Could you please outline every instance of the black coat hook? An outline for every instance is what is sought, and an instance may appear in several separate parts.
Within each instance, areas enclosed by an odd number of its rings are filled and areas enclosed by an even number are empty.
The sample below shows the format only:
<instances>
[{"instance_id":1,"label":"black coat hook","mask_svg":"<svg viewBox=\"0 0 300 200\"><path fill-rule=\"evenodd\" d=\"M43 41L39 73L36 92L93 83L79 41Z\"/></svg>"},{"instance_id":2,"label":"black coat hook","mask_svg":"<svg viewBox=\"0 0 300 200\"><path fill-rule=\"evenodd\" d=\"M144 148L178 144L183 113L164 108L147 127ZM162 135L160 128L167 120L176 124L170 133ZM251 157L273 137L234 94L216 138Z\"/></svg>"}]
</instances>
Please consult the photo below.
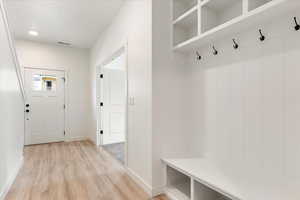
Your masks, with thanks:
<instances>
[{"instance_id":1,"label":"black coat hook","mask_svg":"<svg viewBox=\"0 0 300 200\"><path fill-rule=\"evenodd\" d=\"M218 53L218 52L214 46L212 47L214 51L213 52L214 55L217 55Z\"/></svg>"},{"instance_id":2,"label":"black coat hook","mask_svg":"<svg viewBox=\"0 0 300 200\"><path fill-rule=\"evenodd\" d=\"M296 23L295 30L298 31L300 30L300 26L297 21L297 19L298 18L294 17L295 25Z\"/></svg>"},{"instance_id":3,"label":"black coat hook","mask_svg":"<svg viewBox=\"0 0 300 200\"><path fill-rule=\"evenodd\" d=\"M202 56L198 53L200 52L196 51L197 56L197 60L201 60L202 58Z\"/></svg>"},{"instance_id":4,"label":"black coat hook","mask_svg":"<svg viewBox=\"0 0 300 200\"><path fill-rule=\"evenodd\" d=\"M239 47L239 45L237 43L235 39L232 39L234 44L233 47L234 49L238 49Z\"/></svg>"},{"instance_id":5,"label":"black coat hook","mask_svg":"<svg viewBox=\"0 0 300 200\"><path fill-rule=\"evenodd\" d=\"M263 30L259 29L260 37L260 41L264 41L265 39L265 37L262 33L262 31Z\"/></svg>"}]
</instances>

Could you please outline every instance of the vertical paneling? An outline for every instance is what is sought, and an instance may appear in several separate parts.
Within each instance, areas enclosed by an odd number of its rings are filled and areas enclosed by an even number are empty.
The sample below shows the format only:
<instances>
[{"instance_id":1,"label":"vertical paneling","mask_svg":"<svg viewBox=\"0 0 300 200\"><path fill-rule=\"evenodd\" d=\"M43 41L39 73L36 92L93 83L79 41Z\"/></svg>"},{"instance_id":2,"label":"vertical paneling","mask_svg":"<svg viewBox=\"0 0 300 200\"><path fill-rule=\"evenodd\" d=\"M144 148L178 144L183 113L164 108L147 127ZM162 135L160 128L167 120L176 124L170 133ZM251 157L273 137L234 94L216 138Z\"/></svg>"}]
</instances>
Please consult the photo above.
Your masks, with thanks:
<instances>
[{"instance_id":1,"label":"vertical paneling","mask_svg":"<svg viewBox=\"0 0 300 200\"><path fill-rule=\"evenodd\" d=\"M217 102L216 106L217 112L216 122L217 130L217 141L215 141L217 145L217 160L223 167L225 163L227 163L228 158L229 159L230 159L229 150L230 135L229 130L229 118L225 116L230 112L229 108L230 100L230 73L228 69L228 66L223 66L218 68L216 72L217 78L216 90Z\"/></svg>"},{"instance_id":2,"label":"vertical paneling","mask_svg":"<svg viewBox=\"0 0 300 200\"><path fill-rule=\"evenodd\" d=\"M243 133L244 125L244 91L244 67L240 67L241 63L239 60L239 52L235 50L229 46L230 48L227 49L228 54L227 59L231 59L228 61L229 81L229 87L230 87L228 103L225 114L227 119L228 127L228 136L227 134L228 141L229 153L230 157L229 158L230 162L235 161L236 165L230 165L229 169L231 173L236 173L240 174L239 171L243 162L244 152L243 150L244 146L244 137ZM232 117L227 117L229 113ZM235 132L237 134L231 134Z\"/></svg>"},{"instance_id":3,"label":"vertical paneling","mask_svg":"<svg viewBox=\"0 0 300 200\"><path fill-rule=\"evenodd\" d=\"M286 158L286 166L287 174L291 177L300 177L300 159L297 154L300 152L300 90L300 69L299 65L300 45L300 41L298 38L299 35L294 34L292 38L285 43L285 66L286 64L285 72L286 88L285 93L286 123L285 136Z\"/></svg>"},{"instance_id":4,"label":"vertical paneling","mask_svg":"<svg viewBox=\"0 0 300 200\"><path fill-rule=\"evenodd\" d=\"M244 80L245 87L244 106L244 124L245 144L245 166L251 170L247 171L252 178L258 170L259 172L262 166L263 158L260 153L263 149L262 134L262 96L263 92L262 87L262 79L263 81L261 63L262 57L260 56L262 51L260 44L253 43L249 42L246 47L243 65L245 69ZM252 55L252 59L247 59L247 55ZM252 50L255 49L255 51Z\"/></svg>"},{"instance_id":5,"label":"vertical paneling","mask_svg":"<svg viewBox=\"0 0 300 200\"><path fill-rule=\"evenodd\" d=\"M299 189L300 181L300 159L299 155L300 149L300 69L299 65L300 47L299 33L294 32L289 35L289 39L285 40L284 52L285 64L285 103L285 117L286 123L284 135L284 142L285 152L284 156L285 160L285 179L286 177L285 185L286 193L291 195L287 198L294 199L300 195Z\"/></svg>"},{"instance_id":6,"label":"vertical paneling","mask_svg":"<svg viewBox=\"0 0 300 200\"><path fill-rule=\"evenodd\" d=\"M203 84L204 104L204 117L206 145L204 155L217 164L233 179L239 179L240 183L250 190L256 196L249 196L249 199L265 199L280 200L284 199L295 200L300 196L298 189L300 185L300 76L300 32L294 31L293 24L290 24L287 17L275 23L265 26L266 40L263 42L259 41L258 28L238 36L240 47L237 51L233 49L229 39L220 42L215 45L220 53L216 56L207 54L202 65L203 80L198 84ZM204 50L209 52L210 48Z\"/></svg>"},{"instance_id":7,"label":"vertical paneling","mask_svg":"<svg viewBox=\"0 0 300 200\"><path fill-rule=\"evenodd\" d=\"M273 174L282 174L283 154L283 130L284 114L283 110L284 90L284 67L282 51L283 49L282 40L279 38L270 38L263 46L263 52L262 50L263 58L261 61L262 77L262 102L262 132L263 150L261 153L264 159L263 164L264 173L270 175L271 178ZM275 52L271 54L270 52Z\"/></svg>"},{"instance_id":8,"label":"vertical paneling","mask_svg":"<svg viewBox=\"0 0 300 200\"><path fill-rule=\"evenodd\" d=\"M217 111L216 107L217 103L216 90L217 79L216 74L216 68L211 66L207 66L203 71L204 75L203 76L204 81L203 84L203 88L204 96L203 94L204 102L203 108L204 116L204 126L206 142L206 146L211 148L214 150L210 151L207 151L208 155L207 156L211 158L215 158L218 146L217 141L218 141L217 132L216 119L217 115Z\"/></svg>"}]
</instances>

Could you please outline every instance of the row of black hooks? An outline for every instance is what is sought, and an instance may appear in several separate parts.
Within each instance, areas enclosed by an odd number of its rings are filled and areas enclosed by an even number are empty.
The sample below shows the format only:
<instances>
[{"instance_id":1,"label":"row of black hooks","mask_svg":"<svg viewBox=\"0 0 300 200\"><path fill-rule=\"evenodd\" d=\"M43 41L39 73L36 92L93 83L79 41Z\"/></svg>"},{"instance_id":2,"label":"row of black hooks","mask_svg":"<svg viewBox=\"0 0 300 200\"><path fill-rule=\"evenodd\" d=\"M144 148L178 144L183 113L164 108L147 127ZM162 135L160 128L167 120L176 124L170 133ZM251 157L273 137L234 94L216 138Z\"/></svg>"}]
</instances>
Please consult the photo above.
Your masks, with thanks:
<instances>
[{"instance_id":1,"label":"row of black hooks","mask_svg":"<svg viewBox=\"0 0 300 200\"><path fill-rule=\"evenodd\" d=\"M260 35L259 40L263 42L264 40L265 42L266 37L263 33L262 29L259 29L259 33ZM300 26L298 22L296 17L294 17L295 27L294 26L295 31L299 31L300 30ZM233 48L237 50L239 48L239 44L237 43L236 39L232 39L233 43ZM218 51L215 47L216 46L212 46L213 51L213 55L218 55L219 52ZM202 58L202 57L198 51L196 52L197 60L201 60Z\"/></svg>"}]
</instances>

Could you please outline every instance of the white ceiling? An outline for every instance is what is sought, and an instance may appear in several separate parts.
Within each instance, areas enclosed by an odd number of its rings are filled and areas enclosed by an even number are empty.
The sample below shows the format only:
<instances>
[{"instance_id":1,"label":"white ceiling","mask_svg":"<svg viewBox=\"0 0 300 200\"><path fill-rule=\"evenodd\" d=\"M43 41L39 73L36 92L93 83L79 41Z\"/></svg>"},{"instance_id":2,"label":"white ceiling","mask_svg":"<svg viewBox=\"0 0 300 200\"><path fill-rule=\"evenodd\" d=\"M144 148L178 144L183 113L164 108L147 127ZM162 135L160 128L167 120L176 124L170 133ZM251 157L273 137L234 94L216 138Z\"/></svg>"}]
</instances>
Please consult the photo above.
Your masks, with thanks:
<instances>
[{"instance_id":1,"label":"white ceiling","mask_svg":"<svg viewBox=\"0 0 300 200\"><path fill-rule=\"evenodd\" d=\"M71 43L73 47L90 48L96 40L99 35L107 26L118 12L123 0L6 0L10 24L12 30L16 38L32 40L43 42L57 43L59 41ZM39 37L34 37L29 35L27 31L33 29L39 32Z\"/></svg>"}]
</instances>

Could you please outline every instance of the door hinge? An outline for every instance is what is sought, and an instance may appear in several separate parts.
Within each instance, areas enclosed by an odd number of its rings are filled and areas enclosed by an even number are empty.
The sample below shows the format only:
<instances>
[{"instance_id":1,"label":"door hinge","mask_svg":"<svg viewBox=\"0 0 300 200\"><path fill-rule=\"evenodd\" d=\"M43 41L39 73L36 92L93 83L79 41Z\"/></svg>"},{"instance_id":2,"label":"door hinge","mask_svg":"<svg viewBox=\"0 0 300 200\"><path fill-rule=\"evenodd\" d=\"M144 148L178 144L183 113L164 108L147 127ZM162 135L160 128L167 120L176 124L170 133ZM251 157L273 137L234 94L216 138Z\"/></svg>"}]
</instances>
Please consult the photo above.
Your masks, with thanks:
<instances>
[{"instance_id":1,"label":"door hinge","mask_svg":"<svg viewBox=\"0 0 300 200\"><path fill-rule=\"evenodd\" d=\"M100 78L103 79L104 75L102 74L100 74Z\"/></svg>"},{"instance_id":2,"label":"door hinge","mask_svg":"<svg viewBox=\"0 0 300 200\"><path fill-rule=\"evenodd\" d=\"M100 107L103 107L104 105L104 103L102 101L100 104Z\"/></svg>"},{"instance_id":3,"label":"door hinge","mask_svg":"<svg viewBox=\"0 0 300 200\"><path fill-rule=\"evenodd\" d=\"M63 81L66 82L66 78L64 77L62 77Z\"/></svg>"},{"instance_id":4,"label":"door hinge","mask_svg":"<svg viewBox=\"0 0 300 200\"><path fill-rule=\"evenodd\" d=\"M64 137L66 135L66 131L64 131Z\"/></svg>"},{"instance_id":5,"label":"door hinge","mask_svg":"<svg viewBox=\"0 0 300 200\"><path fill-rule=\"evenodd\" d=\"M63 108L66 109L66 105L64 103Z\"/></svg>"},{"instance_id":6,"label":"door hinge","mask_svg":"<svg viewBox=\"0 0 300 200\"><path fill-rule=\"evenodd\" d=\"M100 134L103 135L104 131L102 130L100 130Z\"/></svg>"}]
</instances>

